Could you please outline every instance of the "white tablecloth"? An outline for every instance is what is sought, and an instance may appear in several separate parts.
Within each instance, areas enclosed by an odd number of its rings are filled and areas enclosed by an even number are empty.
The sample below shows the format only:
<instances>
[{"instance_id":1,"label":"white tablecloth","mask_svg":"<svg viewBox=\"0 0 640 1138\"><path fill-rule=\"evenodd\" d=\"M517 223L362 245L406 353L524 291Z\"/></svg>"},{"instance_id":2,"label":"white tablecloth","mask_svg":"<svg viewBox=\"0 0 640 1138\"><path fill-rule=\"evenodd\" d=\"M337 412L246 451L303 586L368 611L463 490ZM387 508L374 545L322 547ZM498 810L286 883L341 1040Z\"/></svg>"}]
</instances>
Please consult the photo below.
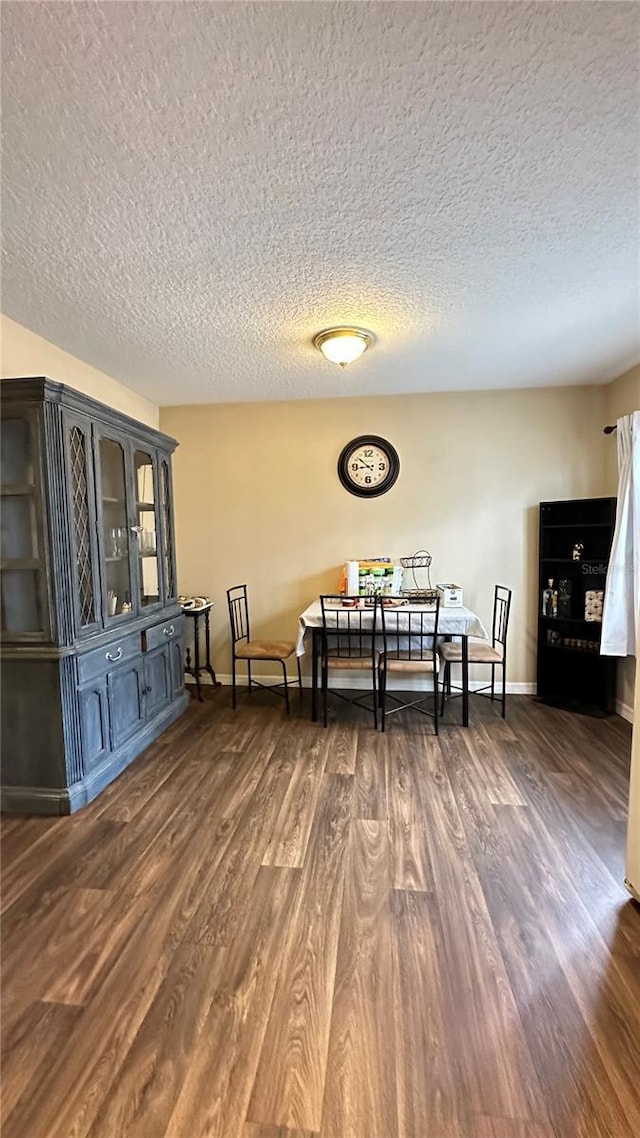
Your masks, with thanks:
<instances>
[{"instance_id":1,"label":"white tablecloth","mask_svg":"<svg viewBox=\"0 0 640 1138\"><path fill-rule=\"evenodd\" d=\"M441 607L439 613L438 635L460 636L465 635L488 639L488 633L478 615L466 607ZM322 627L322 613L320 600L316 599L299 617L296 651L299 657L305 653L304 643L306 631L311 628ZM406 617L406 632L410 631L411 612L421 613L429 610L429 606L421 605L412 602L392 611ZM366 608L364 614L363 627L371 626L373 619L373 609Z\"/></svg>"}]
</instances>

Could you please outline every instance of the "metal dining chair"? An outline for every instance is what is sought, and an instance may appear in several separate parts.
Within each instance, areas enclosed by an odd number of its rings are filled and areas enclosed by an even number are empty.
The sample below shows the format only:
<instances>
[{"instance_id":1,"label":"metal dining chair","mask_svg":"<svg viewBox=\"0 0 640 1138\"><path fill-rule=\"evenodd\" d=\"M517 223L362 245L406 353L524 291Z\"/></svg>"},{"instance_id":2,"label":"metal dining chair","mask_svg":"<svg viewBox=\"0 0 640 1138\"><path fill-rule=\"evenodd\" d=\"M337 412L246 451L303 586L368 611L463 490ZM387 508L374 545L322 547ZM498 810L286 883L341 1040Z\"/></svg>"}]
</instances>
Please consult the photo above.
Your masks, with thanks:
<instances>
[{"instance_id":1,"label":"metal dining chair","mask_svg":"<svg viewBox=\"0 0 640 1138\"><path fill-rule=\"evenodd\" d=\"M439 660L437 646L440 600L438 596L433 602L423 608L407 610L387 607L383 598L380 608L380 622L382 638L378 666L381 715L383 733L387 716L405 709L413 708L434 720L434 733L438 735L438 684ZM422 676L433 676L433 691L420 694L417 698L409 700L388 689L388 677ZM431 710L425 705L429 700L433 701ZM393 706L387 707L387 700L393 701Z\"/></svg>"},{"instance_id":2,"label":"metal dining chair","mask_svg":"<svg viewBox=\"0 0 640 1138\"><path fill-rule=\"evenodd\" d=\"M378 602L376 597L372 606L365 608L360 598L340 595L322 595L320 599L322 616L321 667L321 682L323 701L323 725L327 726L328 691L344 701L364 707L373 713L374 728L377 728L377 699L376 682L377 654L375 644ZM357 696L348 696L336 688L329 689L329 674L339 670L367 672L371 678L371 690ZM372 706L367 702L373 695Z\"/></svg>"},{"instance_id":3,"label":"metal dining chair","mask_svg":"<svg viewBox=\"0 0 640 1138\"><path fill-rule=\"evenodd\" d=\"M495 700L495 672L497 667L502 668L501 707L502 718L506 717L506 660L507 638L512 592L507 586L495 585L491 642L483 639L468 638L468 664L489 664L491 668L491 682L475 690L472 694ZM458 640L439 644L438 652L444 666L441 707L443 715L446 701L451 698L457 698L463 691L451 684L451 665L462 661L462 646ZM452 689L456 694L452 696Z\"/></svg>"},{"instance_id":4,"label":"metal dining chair","mask_svg":"<svg viewBox=\"0 0 640 1138\"><path fill-rule=\"evenodd\" d=\"M263 688L285 698L287 715L290 713L290 705L286 662L296 651L295 641L270 640L266 639L251 640L247 585L238 585L227 590L232 646L232 706L236 710L237 702L236 677L236 662L246 662L249 695L253 687ZM252 677L251 663L259 661L277 662L282 666L283 684L264 684ZM296 656L299 689L302 693L302 683L300 658Z\"/></svg>"}]
</instances>

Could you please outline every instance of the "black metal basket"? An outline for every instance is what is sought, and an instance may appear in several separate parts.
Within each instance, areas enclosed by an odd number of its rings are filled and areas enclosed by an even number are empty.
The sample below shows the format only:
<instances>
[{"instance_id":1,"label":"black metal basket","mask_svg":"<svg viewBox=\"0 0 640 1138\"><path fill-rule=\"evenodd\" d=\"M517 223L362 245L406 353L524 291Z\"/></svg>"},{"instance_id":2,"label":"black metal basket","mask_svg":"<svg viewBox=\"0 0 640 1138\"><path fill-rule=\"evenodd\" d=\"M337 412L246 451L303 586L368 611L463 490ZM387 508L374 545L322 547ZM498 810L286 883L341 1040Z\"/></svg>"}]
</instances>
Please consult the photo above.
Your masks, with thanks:
<instances>
[{"instance_id":1,"label":"black metal basket","mask_svg":"<svg viewBox=\"0 0 640 1138\"><path fill-rule=\"evenodd\" d=\"M410 589L405 588L401 589L401 595L419 603L434 603L438 595L431 582L430 569L432 562L432 555L426 550L420 550L410 556L400 558L400 563L403 569L410 569L415 587ZM427 584L420 584L416 575L416 569L426 570Z\"/></svg>"}]
</instances>

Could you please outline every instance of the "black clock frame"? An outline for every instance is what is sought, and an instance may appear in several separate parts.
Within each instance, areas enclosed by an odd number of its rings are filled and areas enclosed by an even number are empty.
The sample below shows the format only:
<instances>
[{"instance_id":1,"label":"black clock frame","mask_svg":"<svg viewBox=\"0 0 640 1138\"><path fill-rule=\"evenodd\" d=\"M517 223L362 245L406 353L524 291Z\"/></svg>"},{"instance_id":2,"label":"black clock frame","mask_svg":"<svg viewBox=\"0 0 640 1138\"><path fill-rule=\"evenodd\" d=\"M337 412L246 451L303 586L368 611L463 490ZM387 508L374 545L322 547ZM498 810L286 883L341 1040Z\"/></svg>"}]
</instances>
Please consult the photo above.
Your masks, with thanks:
<instances>
[{"instance_id":1,"label":"black clock frame","mask_svg":"<svg viewBox=\"0 0 640 1138\"><path fill-rule=\"evenodd\" d=\"M384 494L396 483L400 470L400 463L397 451L389 441L377 435L363 435L355 438L345 445L339 457L337 467L339 478L344 488L354 495L363 498L373 498ZM356 448L367 445L377 446L384 449L388 457L389 471L384 481L370 488L355 486L348 476L348 458Z\"/></svg>"}]
</instances>

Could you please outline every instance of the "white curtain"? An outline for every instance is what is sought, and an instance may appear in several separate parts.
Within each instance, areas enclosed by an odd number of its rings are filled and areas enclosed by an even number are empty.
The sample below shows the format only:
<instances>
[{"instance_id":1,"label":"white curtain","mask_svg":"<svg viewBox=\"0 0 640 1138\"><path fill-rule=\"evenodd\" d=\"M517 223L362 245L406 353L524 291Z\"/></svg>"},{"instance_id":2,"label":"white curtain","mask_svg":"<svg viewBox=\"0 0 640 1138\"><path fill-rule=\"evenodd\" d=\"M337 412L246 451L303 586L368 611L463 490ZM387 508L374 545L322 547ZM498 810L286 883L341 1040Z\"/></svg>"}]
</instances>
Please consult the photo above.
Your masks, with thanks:
<instances>
[{"instance_id":1,"label":"white curtain","mask_svg":"<svg viewBox=\"0 0 640 1138\"><path fill-rule=\"evenodd\" d=\"M637 655L637 638L640 632L640 410L619 419L617 425L618 477L619 481L615 530L606 582L601 645L601 654L609 656Z\"/></svg>"}]
</instances>

